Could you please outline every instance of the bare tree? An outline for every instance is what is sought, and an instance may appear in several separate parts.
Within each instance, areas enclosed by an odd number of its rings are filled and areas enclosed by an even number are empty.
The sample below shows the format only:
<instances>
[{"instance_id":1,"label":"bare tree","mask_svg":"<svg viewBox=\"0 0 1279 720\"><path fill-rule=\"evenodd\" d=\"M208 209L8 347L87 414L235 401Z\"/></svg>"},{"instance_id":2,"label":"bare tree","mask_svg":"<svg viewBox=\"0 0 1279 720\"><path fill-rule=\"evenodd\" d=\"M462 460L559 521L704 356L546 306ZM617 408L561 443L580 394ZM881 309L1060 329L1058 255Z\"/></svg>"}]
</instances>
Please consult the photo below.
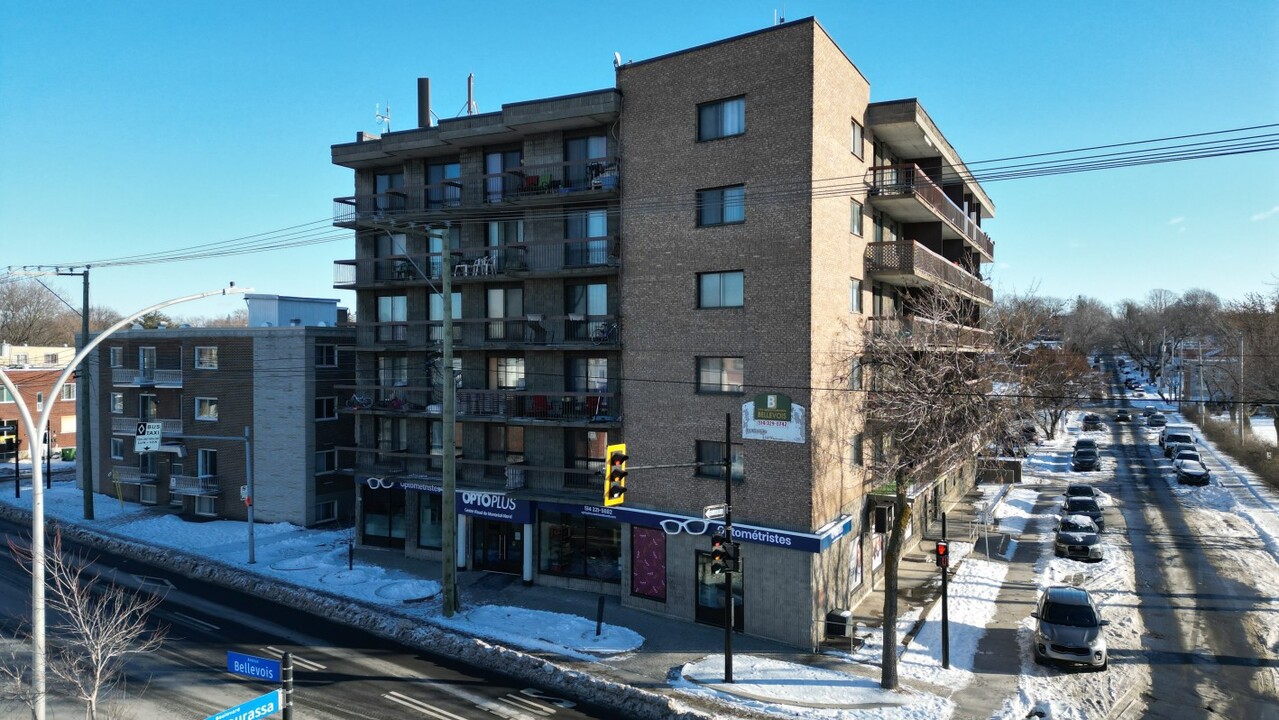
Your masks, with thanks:
<instances>
[{"instance_id":1,"label":"bare tree","mask_svg":"<svg viewBox=\"0 0 1279 720\"><path fill-rule=\"evenodd\" d=\"M26 707L29 711L33 711L36 703L36 694L32 683L30 663L31 657L31 647L19 638L29 637L29 629L24 626L6 627L0 635L0 690L0 707L17 704Z\"/></svg>"},{"instance_id":2,"label":"bare tree","mask_svg":"<svg viewBox=\"0 0 1279 720\"><path fill-rule=\"evenodd\" d=\"M1022 386L1032 405L1035 424L1050 440L1054 438L1063 418L1068 410L1078 405L1083 398L1093 396L1090 382L1094 376L1085 357L1075 351L1063 348L1037 347L1023 357L1022 376Z\"/></svg>"},{"instance_id":3,"label":"bare tree","mask_svg":"<svg viewBox=\"0 0 1279 720\"><path fill-rule=\"evenodd\" d=\"M0 340L18 345L51 345L70 344L73 340L58 327L59 318L70 311L63 298L36 279L0 282Z\"/></svg>"},{"instance_id":4,"label":"bare tree","mask_svg":"<svg viewBox=\"0 0 1279 720\"><path fill-rule=\"evenodd\" d=\"M994 392L995 386L1008 380L1008 358L1034 334L1015 326L1024 322L1030 313L1010 311L992 316L1000 321L1000 327L973 328L979 311L970 301L950 293L935 292L909 297L905 303L906 314L899 318L875 318L855 350L871 386L864 399L874 449L871 464L880 492L891 491L894 498L894 514L885 554L884 635L881 686L890 690L898 687L897 659L898 571L911 506L908 500L937 476L975 457L977 451L999 435L1016 406L1005 393Z\"/></svg>"},{"instance_id":5,"label":"bare tree","mask_svg":"<svg viewBox=\"0 0 1279 720\"><path fill-rule=\"evenodd\" d=\"M156 651L162 644L167 630L151 623L148 616L162 601L161 596L127 588L92 573L92 561L82 555L63 551L61 533L55 532L45 555L48 608L52 622L49 632L49 658L47 666L70 695L85 705L86 720L98 720L99 711L123 676L125 664L131 656ZM10 551L24 568L31 569L31 549L9 540Z\"/></svg>"},{"instance_id":6,"label":"bare tree","mask_svg":"<svg viewBox=\"0 0 1279 720\"><path fill-rule=\"evenodd\" d=\"M1081 295L1076 298L1069 313L1062 318L1061 325L1063 343L1067 348L1082 354L1088 354L1111 344L1110 336L1112 316L1108 308L1098 300Z\"/></svg>"}]
</instances>

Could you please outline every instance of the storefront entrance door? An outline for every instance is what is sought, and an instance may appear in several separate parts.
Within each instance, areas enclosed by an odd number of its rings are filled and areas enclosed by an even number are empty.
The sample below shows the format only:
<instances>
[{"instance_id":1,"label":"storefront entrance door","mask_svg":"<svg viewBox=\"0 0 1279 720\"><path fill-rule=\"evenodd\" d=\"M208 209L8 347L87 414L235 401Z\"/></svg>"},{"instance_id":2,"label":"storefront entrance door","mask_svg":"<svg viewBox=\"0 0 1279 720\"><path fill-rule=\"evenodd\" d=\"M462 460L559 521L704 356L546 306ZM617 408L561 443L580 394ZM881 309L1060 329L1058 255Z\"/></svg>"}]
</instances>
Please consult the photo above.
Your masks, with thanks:
<instances>
[{"instance_id":1,"label":"storefront entrance door","mask_svg":"<svg viewBox=\"0 0 1279 720\"><path fill-rule=\"evenodd\" d=\"M521 574L523 567L523 525L475 518L473 522L472 547L472 562L474 569L515 574Z\"/></svg>"},{"instance_id":2,"label":"storefront entrance door","mask_svg":"<svg viewBox=\"0 0 1279 720\"><path fill-rule=\"evenodd\" d=\"M696 622L724 626L726 576L711 573L711 557L709 552L696 551L697 578L696 593L697 602L695 616ZM734 606L733 629L740 632L744 627L744 596L742 582L743 572L732 573L732 591Z\"/></svg>"}]
</instances>

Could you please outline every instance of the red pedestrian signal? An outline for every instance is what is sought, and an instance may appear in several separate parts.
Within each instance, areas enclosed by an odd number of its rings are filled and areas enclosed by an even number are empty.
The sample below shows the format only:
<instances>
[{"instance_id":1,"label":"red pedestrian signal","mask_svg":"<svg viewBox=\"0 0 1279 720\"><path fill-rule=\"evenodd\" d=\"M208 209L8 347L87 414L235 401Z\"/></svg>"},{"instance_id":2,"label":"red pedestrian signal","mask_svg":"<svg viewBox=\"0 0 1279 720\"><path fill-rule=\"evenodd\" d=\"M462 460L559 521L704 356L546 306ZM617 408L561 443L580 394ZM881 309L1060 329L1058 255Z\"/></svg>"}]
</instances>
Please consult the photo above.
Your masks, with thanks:
<instances>
[{"instance_id":1,"label":"red pedestrian signal","mask_svg":"<svg viewBox=\"0 0 1279 720\"><path fill-rule=\"evenodd\" d=\"M941 568L949 568L949 553L948 542L944 540L937 541L936 552L936 565Z\"/></svg>"}]
</instances>

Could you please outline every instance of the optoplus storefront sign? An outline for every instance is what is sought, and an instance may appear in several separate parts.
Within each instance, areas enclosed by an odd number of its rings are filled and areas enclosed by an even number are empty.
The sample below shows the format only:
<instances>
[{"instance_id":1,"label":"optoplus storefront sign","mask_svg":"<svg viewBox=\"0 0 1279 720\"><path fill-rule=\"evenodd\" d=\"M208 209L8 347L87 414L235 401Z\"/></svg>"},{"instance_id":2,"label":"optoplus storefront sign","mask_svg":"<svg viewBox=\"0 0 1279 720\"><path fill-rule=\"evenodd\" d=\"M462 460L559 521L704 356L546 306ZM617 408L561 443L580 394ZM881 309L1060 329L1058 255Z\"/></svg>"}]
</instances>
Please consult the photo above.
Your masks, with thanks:
<instances>
[{"instance_id":1,"label":"optoplus storefront sign","mask_svg":"<svg viewBox=\"0 0 1279 720\"><path fill-rule=\"evenodd\" d=\"M578 505L538 502L538 509L580 514L586 516L604 518L635 525L650 527L660 527L672 534L684 532L695 535L709 534L723 530L724 526L721 522L652 511L590 505ZM802 533L735 523L733 529L734 540L815 553L828 546L835 540L851 531L853 523L849 517L826 526L820 533Z\"/></svg>"},{"instance_id":2,"label":"optoplus storefront sign","mask_svg":"<svg viewBox=\"0 0 1279 720\"><path fill-rule=\"evenodd\" d=\"M459 513L492 520L519 523L531 523L532 509L530 501L510 497L500 493L494 493L467 491L461 491L456 494L456 506Z\"/></svg>"}]
</instances>

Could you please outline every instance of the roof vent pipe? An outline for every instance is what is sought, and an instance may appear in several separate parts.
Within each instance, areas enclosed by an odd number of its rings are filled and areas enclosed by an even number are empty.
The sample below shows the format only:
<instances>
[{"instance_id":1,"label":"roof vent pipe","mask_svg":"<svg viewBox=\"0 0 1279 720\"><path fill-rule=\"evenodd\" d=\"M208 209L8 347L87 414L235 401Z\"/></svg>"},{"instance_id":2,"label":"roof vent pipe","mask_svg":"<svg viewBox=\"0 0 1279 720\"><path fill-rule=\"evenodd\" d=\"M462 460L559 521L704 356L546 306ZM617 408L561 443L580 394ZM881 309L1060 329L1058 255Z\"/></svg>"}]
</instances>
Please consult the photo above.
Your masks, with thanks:
<instances>
[{"instance_id":1,"label":"roof vent pipe","mask_svg":"<svg viewBox=\"0 0 1279 720\"><path fill-rule=\"evenodd\" d=\"M417 82L418 108L418 122L420 128L429 128L431 124L430 93L430 82L429 78L418 78Z\"/></svg>"}]
</instances>

